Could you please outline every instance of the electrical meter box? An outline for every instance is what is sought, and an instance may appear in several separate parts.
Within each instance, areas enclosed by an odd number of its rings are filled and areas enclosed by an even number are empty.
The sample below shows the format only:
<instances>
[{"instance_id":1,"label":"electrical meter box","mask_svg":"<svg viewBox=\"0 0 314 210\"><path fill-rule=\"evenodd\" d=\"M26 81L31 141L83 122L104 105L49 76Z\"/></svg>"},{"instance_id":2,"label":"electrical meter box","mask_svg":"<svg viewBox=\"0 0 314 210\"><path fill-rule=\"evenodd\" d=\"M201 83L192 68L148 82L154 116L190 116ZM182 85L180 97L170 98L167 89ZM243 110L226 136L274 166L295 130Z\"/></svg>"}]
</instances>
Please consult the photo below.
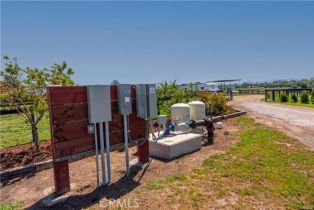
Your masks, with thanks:
<instances>
[{"instance_id":1,"label":"electrical meter box","mask_svg":"<svg viewBox=\"0 0 314 210\"><path fill-rule=\"evenodd\" d=\"M89 85L91 86L87 86L88 110L89 122L90 123L97 123L101 122L110 121L112 120L111 111L111 103L110 90L110 86L108 85Z\"/></svg>"},{"instance_id":2,"label":"electrical meter box","mask_svg":"<svg viewBox=\"0 0 314 210\"><path fill-rule=\"evenodd\" d=\"M154 84L140 84L136 85L136 95L137 111L137 115L138 117L147 119L150 118L156 118L157 116L157 102L156 89L156 85Z\"/></svg>"},{"instance_id":3,"label":"electrical meter box","mask_svg":"<svg viewBox=\"0 0 314 210\"><path fill-rule=\"evenodd\" d=\"M126 115L132 113L132 108L131 91L131 85L129 84L120 84L117 86L118 98L118 108L119 114L124 115Z\"/></svg>"}]
</instances>

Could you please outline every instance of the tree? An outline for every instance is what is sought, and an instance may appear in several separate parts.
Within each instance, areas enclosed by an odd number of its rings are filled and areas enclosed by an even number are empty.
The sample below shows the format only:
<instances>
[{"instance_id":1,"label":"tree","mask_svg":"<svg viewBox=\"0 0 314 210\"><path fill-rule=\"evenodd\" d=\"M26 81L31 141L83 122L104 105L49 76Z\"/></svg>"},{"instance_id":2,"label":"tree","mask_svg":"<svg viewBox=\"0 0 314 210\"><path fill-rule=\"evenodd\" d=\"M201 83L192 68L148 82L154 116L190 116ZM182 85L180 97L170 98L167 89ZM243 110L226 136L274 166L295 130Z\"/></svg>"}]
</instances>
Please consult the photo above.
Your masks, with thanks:
<instances>
[{"instance_id":1,"label":"tree","mask_svg":"<svg viewBox=\"0 0 314 210\"><path fill-rule=\"evenodd\" d=\"M16 58L12 59L4 55L3 59L5 63L4 65L4 69L0 71L0 74L3 78L0 84L0 93L2 102L17 110L19 113L31 127L32 133L32 142L35 144L37 153L40 150L38 132L38 124L48 110L47 101L47 87L50 85L60 85L64 86L73 85L74 83L71 77L74 73L72 69L68 67L66 61L61 64L55 64L49 69L45 68L41 69L35 68L21 68L18 64Z\"/></svg>"}]
</instances>

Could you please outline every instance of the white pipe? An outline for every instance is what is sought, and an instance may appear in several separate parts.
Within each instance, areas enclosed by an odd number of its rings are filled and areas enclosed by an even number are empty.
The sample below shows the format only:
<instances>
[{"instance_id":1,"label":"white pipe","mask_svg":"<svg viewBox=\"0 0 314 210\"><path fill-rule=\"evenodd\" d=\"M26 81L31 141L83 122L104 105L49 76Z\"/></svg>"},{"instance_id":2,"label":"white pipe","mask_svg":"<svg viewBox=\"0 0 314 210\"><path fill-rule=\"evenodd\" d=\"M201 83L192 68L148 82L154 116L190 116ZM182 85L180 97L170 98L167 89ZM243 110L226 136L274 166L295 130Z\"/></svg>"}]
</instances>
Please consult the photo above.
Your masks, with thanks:
<instances>
[{"instance_id":1,"label":"white pipe","mask_svg":"<svg viewBox=\"0 0 314 210\"><path fill-rule=\"evenodd\" d=\"M125 153L126 169L126 174L128 177L130 173L129 166L129 161L128 146L128 130L127 115L123 115L123 119L124 131L124 137L125 149Z\"/></svg>"},{"instance_id":2,"label":"white pipe","mask_svg":"<svg viewBox=\"0 0 314 210\"><path fill-rule=\"evenodd\" d=\"M97 186L98 188L100 184L99 177L99 169L98 154L98 147L97 132L97 123L95 123L94 126L94 130L95 134L94 132L95 142L95 149L96 161L96 165L97 181Z\"/></svg>"},{"instance_id":3,"label":"white pipe","mask_svg":"<svg viewBox=\"0 0 314 210\"><path fill-rule=\"evenodd\" d=\"M105 123L105 134L106 146L106 150L107 166L108 180L108 184L112 183L111 182L111 172L110 155L110 149L109 132L109 123L107 120Z\"/></svg>"},{"instance_id":4,"label":"white pipe","mask_svg":"<svg viewBox=\"0 0 314 210\"><path fill-rule=\"evenodd\" d=\"M103 123L101 123L103 122L99 123L100 137L100 146L101 158L102 174L102 185L106 184L106 179L105 168L105 164L104 147L104 142L103 127Z\"/></svg>"}]
</instances>

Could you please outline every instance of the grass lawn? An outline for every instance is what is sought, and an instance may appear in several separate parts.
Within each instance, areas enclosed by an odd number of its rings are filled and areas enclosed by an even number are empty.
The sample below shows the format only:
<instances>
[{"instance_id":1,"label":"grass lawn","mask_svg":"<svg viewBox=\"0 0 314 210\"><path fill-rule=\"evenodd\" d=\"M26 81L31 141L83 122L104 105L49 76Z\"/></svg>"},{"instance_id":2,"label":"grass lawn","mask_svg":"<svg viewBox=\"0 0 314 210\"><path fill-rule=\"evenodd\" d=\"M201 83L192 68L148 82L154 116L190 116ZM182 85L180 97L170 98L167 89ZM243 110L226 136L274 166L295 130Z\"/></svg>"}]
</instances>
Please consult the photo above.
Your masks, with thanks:
<instances>
[{"instance_id":1,"label":"grass lawn","mask_svg":"<svg viewBox=\"0 0 314 210\"><path fill-rule=\"evenodd\" d=\"M0 204L0 210L14 210L21 209L21 206L23 202L18 202L14 204Z\"/></svg>"},{"instance_id":2,"label":"grass lawn","mask_svg":"<svg viewBox=\"0 0 314 210\"><path fill-rule=\"evenodd\" d=\"M267 128L257 123L252 119L247 117L241 117L236 121L241 127L241 131L237 134L241 137L241 141L224 154L212 156L203 162L203 166L185 174L168 176L160 180L152 180L148 182L147 187L153 193L166 193L164 200L173 205L179 205L187 209L197 208L208 209L209 206L215 208L214 204L219 204L220 208L245 209L257 209L261 208L268 209L314 209L314 152L307 151L300 143L273 129Z\"/></svg>"},{"instance_id":3,"label":"grass lawn","mask_svg":"<svg viewBox=\"0 0 314 210\"><path fill-rule=\"evenodd\" d=\"M297 106L305 107L314 108L314 104L309 103L307 104L302 103L298 102L299 103L287 102L275 102L275 103L288 105Z\"/></svg>"},{"instance_id":4,"label":"grass lawn","mask_svg":"<svg viewBox=\"0 0 314 210\"><path fill-rule=\"evenodd\" d=\"M0 148L4 148L13 146L21 144L24 144L32 142L31 128L29 124L26 124L26 123L23 117L18 114L8 114L4 115L0 115L0 134L1 132ZM48 114L47 116L43 118L39 124L39 136L40 140L49 140L50 138L50 130L49 119Z\"/></svg>"}]
</instances>

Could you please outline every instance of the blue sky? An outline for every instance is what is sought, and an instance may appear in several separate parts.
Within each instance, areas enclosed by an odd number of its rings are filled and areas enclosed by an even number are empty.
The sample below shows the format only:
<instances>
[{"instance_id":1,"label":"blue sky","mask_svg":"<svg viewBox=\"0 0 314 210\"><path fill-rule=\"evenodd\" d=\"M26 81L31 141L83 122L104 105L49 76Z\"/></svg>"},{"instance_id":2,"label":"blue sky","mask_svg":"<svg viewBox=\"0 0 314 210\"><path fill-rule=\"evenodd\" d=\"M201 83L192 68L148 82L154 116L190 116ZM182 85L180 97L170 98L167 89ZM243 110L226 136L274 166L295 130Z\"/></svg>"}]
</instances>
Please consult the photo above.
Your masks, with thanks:
<instances>
[{"instance_id":1,"label":"blue sky","mask_svg":"<svg viewBox=\"0 0 314 210\"><path fill-rule=\"evenodd\" d=\"M279 79L302 78L309 78L314 76L314 2L72 2L15 2L3 1L1 5L1 54L16 57L22 66L39 67L48 67L54 63L65 61L75 70L74 80L80 84L103 84L108 83L115 79L123 83L157 82L175 79L179 82L203 81L218 79L240 78L246 81L261 81Z\"/></svg>"}]
</instances>

